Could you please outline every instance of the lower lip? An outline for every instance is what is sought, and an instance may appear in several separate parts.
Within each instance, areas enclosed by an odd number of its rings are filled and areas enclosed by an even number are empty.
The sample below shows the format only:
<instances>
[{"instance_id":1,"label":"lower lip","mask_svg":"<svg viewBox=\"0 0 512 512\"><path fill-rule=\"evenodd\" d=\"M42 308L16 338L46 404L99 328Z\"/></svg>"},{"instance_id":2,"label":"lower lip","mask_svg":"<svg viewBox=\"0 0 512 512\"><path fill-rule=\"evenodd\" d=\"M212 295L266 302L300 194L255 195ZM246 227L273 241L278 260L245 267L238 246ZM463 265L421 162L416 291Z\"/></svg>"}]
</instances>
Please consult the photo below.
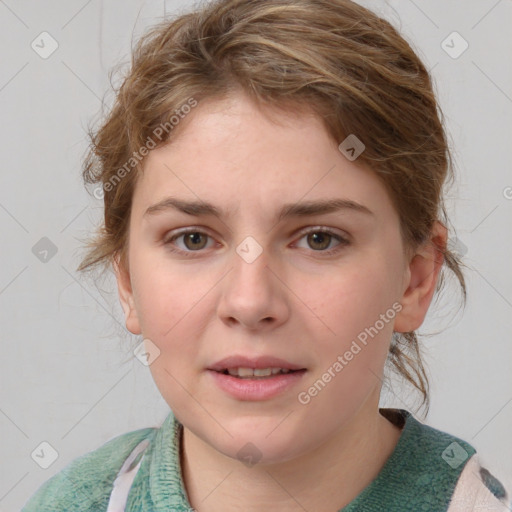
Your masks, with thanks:
<instances>
[{"instance_id":1,"label":"lower lip","mask_svg":"<svg viewBox=\"0 0 512 512\"><path fill-rule=\"evenodd\" d=\"M285 374L280 374L262 379L243 379L228 375L212 370L208 370L217 385L224 391L235 398L241 400L261 401L272 398L289 389L300 381L307 370L302 370Z\"/></svg>"}]
</instances>

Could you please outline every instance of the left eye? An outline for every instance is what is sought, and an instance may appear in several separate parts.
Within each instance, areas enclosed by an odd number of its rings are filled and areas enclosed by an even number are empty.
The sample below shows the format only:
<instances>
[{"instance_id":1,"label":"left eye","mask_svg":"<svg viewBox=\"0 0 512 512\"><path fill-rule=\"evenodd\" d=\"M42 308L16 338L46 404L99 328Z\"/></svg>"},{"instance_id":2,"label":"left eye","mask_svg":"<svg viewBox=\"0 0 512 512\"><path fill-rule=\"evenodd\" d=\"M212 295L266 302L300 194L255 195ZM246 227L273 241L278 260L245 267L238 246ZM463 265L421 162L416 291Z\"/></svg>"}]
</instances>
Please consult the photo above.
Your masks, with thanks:
<instances>
[{"instance_id":1,"label":"left eye","mask_svg":"<svg viewBox=\"0 0 512 512\"><path fill-rule=\"evenodd\" d=\"M327 230L320 230L316 230L307 232L301 238L301 240L305 238L307 243L309 247L315 251L330 252L332 248L331 243L335 240L339 242L335 247L341 245L345 245L349 242L347 240L339 235Z\"/></svg>"}]
</instances>

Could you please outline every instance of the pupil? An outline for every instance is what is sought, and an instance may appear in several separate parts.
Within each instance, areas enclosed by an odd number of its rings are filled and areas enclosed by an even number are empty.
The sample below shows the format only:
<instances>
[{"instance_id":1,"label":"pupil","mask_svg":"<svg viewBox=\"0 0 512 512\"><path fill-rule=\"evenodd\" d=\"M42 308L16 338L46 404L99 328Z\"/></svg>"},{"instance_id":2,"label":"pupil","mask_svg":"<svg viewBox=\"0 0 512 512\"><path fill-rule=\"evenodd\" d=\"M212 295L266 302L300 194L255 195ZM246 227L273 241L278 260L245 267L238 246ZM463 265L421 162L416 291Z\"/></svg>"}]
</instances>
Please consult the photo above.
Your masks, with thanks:
<instances>
[{"instance_id":1,"label":"pupil","mask_svg":"<svg viewBox=\"0 0 512 512\"><path fill-rule=\"evenodd\" d=\"M309 235L309 241L312 242L313 247L316 244L320 244L320 247L315 247L317 248L324 249L329 246L330 239L330 235L325 233L318 232Z\"/></svg>"},{"instance_id":2,"label":"pupil","mask_svg":"<svg viewBox=\"0 0 512 512\"><path fill-rule=\"evenodd\" d=\"M201 240L201 234L196 232L197 233L189 233L185 240L186 240L186 244L188 248L196 249L198 248L202 248L204 245L204 240L202 245L200 244ZM189 243L191 243L193 247L189 247Z\"/></svg>"}]
</instances>

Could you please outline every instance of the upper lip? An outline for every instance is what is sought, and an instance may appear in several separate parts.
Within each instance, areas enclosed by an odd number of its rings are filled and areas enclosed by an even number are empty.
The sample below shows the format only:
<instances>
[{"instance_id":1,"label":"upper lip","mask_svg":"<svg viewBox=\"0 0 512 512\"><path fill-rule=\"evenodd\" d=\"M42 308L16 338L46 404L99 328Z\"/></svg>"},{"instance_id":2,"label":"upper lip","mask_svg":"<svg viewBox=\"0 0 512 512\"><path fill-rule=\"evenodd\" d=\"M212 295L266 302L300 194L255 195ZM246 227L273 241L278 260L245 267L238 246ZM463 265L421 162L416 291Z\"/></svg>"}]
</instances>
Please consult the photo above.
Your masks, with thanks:
<instances>
[{"instance_id":1,"label":"upper lip","mask_svg":"<svg viewBox=\"0 0 512 512\"><path fill-rule=\"evenodd\" d=\"M208 367L209 370L220 371L242 367L245 368L257 369L274 368L279 368L293 370L305 369L304 367L273 356L268 356L250 357L239 355L232 355L220 360Z\"/></svg>"}]
</instances>

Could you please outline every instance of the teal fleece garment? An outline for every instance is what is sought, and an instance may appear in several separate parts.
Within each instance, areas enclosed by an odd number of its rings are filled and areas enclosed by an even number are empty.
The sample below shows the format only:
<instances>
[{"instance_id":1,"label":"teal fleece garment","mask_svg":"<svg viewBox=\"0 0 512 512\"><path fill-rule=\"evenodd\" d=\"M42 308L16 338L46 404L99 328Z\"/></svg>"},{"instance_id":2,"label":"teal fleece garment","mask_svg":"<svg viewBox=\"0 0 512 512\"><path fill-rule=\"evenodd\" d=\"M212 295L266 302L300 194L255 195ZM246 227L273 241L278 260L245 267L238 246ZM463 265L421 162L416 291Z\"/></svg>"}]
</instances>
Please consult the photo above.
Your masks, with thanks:
<instances>
[{"instance_id":1,"label":"teal fleece garment","mask_svg":"<svg viewBox=\"0 0 512 512\"><path fill-rule=\"evenodd\" d=\"M160 428L146 428L123 434L109 441L97 449L76 459L42 485L25 506L21 512L106 512L113 483L122 464L137 444L146 438L150 442L130 491L126 506L126 512L189 512L193 510L188 501L182 478L179 456L182 426L171 412ZM376 478L349 504L339 512L412 512L437 512L446 511L458 479L468 459L475 453L475 449L465 441L421 423L404 409L380 409L381 414L403 429L396 447Z\"/></svg>"}]
</instances>

